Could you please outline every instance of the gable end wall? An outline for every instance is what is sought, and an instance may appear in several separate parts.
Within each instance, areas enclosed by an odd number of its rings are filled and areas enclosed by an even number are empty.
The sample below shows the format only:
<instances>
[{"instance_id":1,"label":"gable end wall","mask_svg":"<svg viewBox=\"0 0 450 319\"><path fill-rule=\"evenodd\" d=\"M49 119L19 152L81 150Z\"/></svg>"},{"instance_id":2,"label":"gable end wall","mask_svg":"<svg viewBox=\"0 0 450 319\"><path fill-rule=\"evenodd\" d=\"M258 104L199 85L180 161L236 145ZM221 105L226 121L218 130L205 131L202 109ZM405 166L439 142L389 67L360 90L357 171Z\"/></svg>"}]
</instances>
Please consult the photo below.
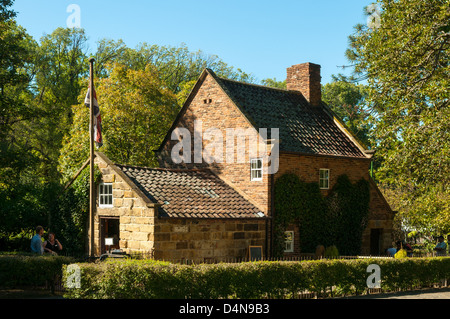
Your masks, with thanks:
<instances>
[{"instance_id":1,"label":"gable end wall","mask_svg":"<svg viewBox=\"0 0 450 319\"><path fill-rule=\"evenodd\" d=\"M239 146L236 139L234 148L226 143L227 129L251 129L256 132L246 118L234 104L221 88L210 74L207 74L203 83L185 108L185 113L180 118L176 126L186 128L190 131L191 135L192 155L190 164L174 164L171 157L171 150L178 142L169 139L163 147L159 155L160 167L183 167L187 168L202 167L206 167L210 169L223 180L242 194L246 199L250 201L267 215L270 211L269 192L269 178L265 175L262 181L251 181L250 176L250 160L248 144ZM223 139L223 152L222 163L215 163L209 164L202 160L202 163L194 163L194 129L198 129L198 125L194 128L194 121L201 121L202 125L202 133L211 128L216 128L221 131ZM227 150L234 155L234 161L231 162L226 160L226 156ZM245 158L243 163L238 163L238 155L245 154ZM208 143L204 138L202 148L204 149ZM266 148L265 143L264 146L258 146Z\"/></svg>"},{"instance_id":2,"label":"gable end wall","mask_svg":"<svg viewBox=\"0 0 450 319\"><path fill-rule=\"evenodd\" d=\"M111 167L110 163L108 163L100 157L96 155L95 163L99 168L102 173L102 178L101 182L112 183L113 189L113 207L99 207L98 196L98 186L97 189L97 204L96 213L94 217L94 240L96 256L101 254L100 248L101 246L100 237L100 218L114 217L119 218L120 228L120 248L129 253L138 252L145 253L149 253L153 250L154 242L155 212L155 207L149 207L146 201L142 199L132 186L119 174Z\"/></svg>"}]
</instances>

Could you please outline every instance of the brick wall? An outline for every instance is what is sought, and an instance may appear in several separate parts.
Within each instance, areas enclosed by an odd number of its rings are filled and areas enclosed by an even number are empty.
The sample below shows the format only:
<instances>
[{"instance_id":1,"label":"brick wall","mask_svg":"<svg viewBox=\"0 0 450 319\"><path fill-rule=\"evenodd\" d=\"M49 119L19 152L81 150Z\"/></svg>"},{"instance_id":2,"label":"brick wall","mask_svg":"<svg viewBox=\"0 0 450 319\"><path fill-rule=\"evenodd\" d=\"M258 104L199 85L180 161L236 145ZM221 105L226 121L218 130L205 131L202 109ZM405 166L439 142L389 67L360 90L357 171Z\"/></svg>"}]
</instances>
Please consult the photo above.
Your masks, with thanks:
<instances>
[{"instance_id":1,"label":"brick wall","mask_svg":"<svg viewBox=\"0 0 450 319\"><path fill-rule=\"evenodd\" d=\"M321 190L322 195L327 196L340 175L346 174L353 184L362 178L369 180L369 169L370 161L358 159L321 156L313 156L285 153L280 153L280 168L275 177L275 179L287 173L292 173L297 175L305 182L319 182L319 168L330 169L330 181L329 190ZM370 249L370 229L379 228L383 229L381 239L381 246L382 250L389 247L392 242L392 226L393 215L381 194L377 189L375 183L369 182L370 188L369 223L363 235L362 253L368 254Z\"/></svg>"},{"instance_id":2,"label":"brick wall","mask_svg":"<svg viewBox=\"0 0 450 319\"><path fill-rule=\"evenodd\" d=\"M287 89L290 90L300 91L305 98L314 106L320 105L321 101L321 84L320 65L315 64L311 63L305 63L301 64L294 65L287 69L287 77L286 81Z\"/></svg>"},{"instance_id":3,"label":"brick wall","mask_svg":"<svg viewBox=\"0 0 450 319\"><path fill-rule=\"evenodd\" d=\"M305 182L319 182L319 169L330 169L330 182L329 186L330 190L337 181L337 178L341 175L346 174L353 183L363 178L368 179L368 174L370 162L369 160L323 156L312 156L287 153L280 153L280 159L279 170L275 175L275 179L287 173L293 173L297 175ZM322 194L326 196L329 192L329 190L321 190Z\"/></svg>"},{"instance_id":4,"label":"brick wall","mask_svg":"<svg viewBox=\"0 0 450 319\"><path fill-rule=\"evenodd\" d=\"M205 162L180 165L173 163L171 156L171 149L179 142L170 140L164 146L159 158L161 167L208 167L214 171L219 177L239 191L242 195L253 203L263 212L268 214L270 210L269 201L269 179L267 175L263 176L263 181L251 181L250 176L250 158L248 142L244 145L235 140L235 148L226 143L227 129L232 128L239 128L245 130L254 128L245 118L239 110L222 90L209 73L204 80L202 85L188 105L177 126L187 128L191 133L192 140L190 145L194 145L194 127L199 131L198 126L194 126L194 121L201 121L202 125L201 130L204 132L211 128L215 128L219 129L223 137L223 162L210 164ZM232 150L234 157L232 163L225 158L227 147ZM244 163L238 163L238 156L244 155ZM202 149L208 146L208 141L203 141ZM261 149L266 148L265 144L258 144ZM194 147L192 147L192 154L194 151Z\"/></svg>"},{"instance_id":5,"label":"brick wall","mask_svg":"<svg viewBox=\"0 0 450 319\"><path fill-rule=\"evenodd\" d=\"M194 125L195 121L202 121L201 132L204 132L210 128L217 128L222 132L224 146L225 144L226 128L238 128L247 129L252 127L238 109L211 76L207 74L198 89L188 102L176 126L186 128L191 132L191 145L194 145L194 136L196 127L199 134L199 128ZM159 157L161 167L209 167L222 179L246 197L267 215L271 214L271 181L273 176L264 175L262 181L256 182L250 180L250 169L248 148L234 150L234 155L245 154L245 163L218 163L208 164L204 162L179 165L172 162L171 155L172 147L179 142L169 140L163 147ZM370 160L322 156L313 156L285 153L281 153L278 173L274 175L275 179L287 172L295 173L303 180L307 182L319 182L319 168L330 169L330 190L339 175L347 174L351 181L355 182L362 178L368 179ZM301 91L313 104L320 100L320 66L308 63L291 67L288 71L288 88ZM370 213L371 223L379 220L385 230L383 240L387 243L392 227L392 216L382 197L371 184L371 192ZM365 233L363 246L367 249L367 234L370 230L369 226ZM329 190L321 190L324 196L328 195ZM308 73L308 79L301 78ZM193 153L190 158L194 161L195 156ZM207 145L203 144L202 149ZM307 94L303 90L308 90ZM223 149L225 154L225 145Z\"/></svg>"}]
</instances>

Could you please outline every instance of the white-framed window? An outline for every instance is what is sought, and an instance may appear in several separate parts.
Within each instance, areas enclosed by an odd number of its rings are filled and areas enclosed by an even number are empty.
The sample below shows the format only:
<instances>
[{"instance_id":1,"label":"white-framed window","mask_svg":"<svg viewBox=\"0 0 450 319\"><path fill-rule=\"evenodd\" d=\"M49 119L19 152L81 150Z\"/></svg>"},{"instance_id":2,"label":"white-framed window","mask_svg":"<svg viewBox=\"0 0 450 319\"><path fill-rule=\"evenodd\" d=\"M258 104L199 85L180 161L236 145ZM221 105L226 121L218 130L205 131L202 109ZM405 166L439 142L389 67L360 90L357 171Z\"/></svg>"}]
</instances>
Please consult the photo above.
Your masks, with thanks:
<instances>
[{"instance_id":1,"label":"white-framed window","mask_svg":"<svg viewBox=\"0 0 450 319\"><path fill-rule=\"evenodd\" d=\"M329 171L331 170L327 169L320 169L319 172L319 183L320 189L329 189L329 175L330 177Z\"/></svg>"},{"instance_id":2,"label":"white-framed window","mask_svg":"<svg viewBox=\"0 0 450 319\"><path fill-rule=\"evenodd\" d=\"M113 200L112 183L100 183L99 188L99 206L102 207L109 207L113 206Z\"/></svg>"},{"instance_id":3,"label":"white-framed window","mask_svg":"<svg viewBox=\"0 0 450 319\"><path fill-rule=\"evenodd\" d=\"M284 232L285 242L285 247L284 252L294 252L294 232L292 231L286 231Z\"/></svg>"},{"instance_id":4,"label":"white-framed window","mask_svg":"<svg viewBox=\"0 0 450 319\"><path fill-rule=\"evenodd\" d=\"M263 167L261 158L250 159L250 165L251 181L261 181L262 179Z\"/></svg>"}]
</instances>

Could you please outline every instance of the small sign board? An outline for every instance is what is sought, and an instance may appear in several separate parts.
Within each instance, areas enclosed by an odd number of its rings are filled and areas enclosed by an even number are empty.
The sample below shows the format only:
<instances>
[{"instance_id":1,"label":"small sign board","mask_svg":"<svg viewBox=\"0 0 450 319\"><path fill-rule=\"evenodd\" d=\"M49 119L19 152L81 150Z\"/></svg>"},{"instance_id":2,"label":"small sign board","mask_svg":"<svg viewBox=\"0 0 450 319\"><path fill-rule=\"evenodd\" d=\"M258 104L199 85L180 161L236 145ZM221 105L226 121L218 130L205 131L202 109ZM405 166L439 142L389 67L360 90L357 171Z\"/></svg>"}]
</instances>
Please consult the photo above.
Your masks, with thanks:
<instances>
[{"instance_id":1,"label":"small sign board","mask_svg":"<svg viewBox=\"0 0 450 319\"><path fill-rule=\"evenodd\" d=\"M105 238L105 244L106 246L110 246L114 245L113 240L115 238L110 237L112 238Z\"/></svg>"},{"instance_id":2,"label":"small sign board","mask_svg":"<svg viewBox=\"0 0 450 319\"><path fill-rule=\"evenodd\" d=\"M262 260L263 258L262 246L249 246L249 251L248 249L249 255L249 260L251 261L255 261Z\"/></svg>"}]
</instances>

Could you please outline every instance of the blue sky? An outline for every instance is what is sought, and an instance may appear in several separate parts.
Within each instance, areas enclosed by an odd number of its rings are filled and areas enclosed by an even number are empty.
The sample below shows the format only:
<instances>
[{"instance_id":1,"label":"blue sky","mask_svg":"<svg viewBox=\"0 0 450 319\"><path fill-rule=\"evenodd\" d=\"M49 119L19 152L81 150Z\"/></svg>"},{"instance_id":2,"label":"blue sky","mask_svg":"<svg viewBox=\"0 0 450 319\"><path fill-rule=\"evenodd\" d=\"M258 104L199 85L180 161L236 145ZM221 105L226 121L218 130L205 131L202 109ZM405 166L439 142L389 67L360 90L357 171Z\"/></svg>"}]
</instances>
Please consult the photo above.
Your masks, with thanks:
<instances>
[{"instance_id":1,"label":"blue sky","mask_svg":"<svg viewBox=\"0 0 450 319\"><path fill-rule=\"evenodd\" d=\"M80 7L80 22L88 37L90 49L95 52L96 41L103 38L121 39L132 49L144 41L150 44L178 46L184 42L191 52L200 50L207 54L215 54L228 64L253 75L259 80L267 78L286 79L286 68L298 63L311 62L322 65L322 84L330 82L332 74L342 73L349 74L349 70L343 71L339 66L349 64L344 55L348 44L347 39L356 24L366 22L364 8L375 0L318 0L314 1L306 0L229 0L225 1L205 0L130 0L126 1L108 0L16 0L13 9L18 12L17 21L38 41L43 34L48 34L58 27L67 27L67 20L71 13L66 10L71 3Z\"/></svg>"}]
</instances>

